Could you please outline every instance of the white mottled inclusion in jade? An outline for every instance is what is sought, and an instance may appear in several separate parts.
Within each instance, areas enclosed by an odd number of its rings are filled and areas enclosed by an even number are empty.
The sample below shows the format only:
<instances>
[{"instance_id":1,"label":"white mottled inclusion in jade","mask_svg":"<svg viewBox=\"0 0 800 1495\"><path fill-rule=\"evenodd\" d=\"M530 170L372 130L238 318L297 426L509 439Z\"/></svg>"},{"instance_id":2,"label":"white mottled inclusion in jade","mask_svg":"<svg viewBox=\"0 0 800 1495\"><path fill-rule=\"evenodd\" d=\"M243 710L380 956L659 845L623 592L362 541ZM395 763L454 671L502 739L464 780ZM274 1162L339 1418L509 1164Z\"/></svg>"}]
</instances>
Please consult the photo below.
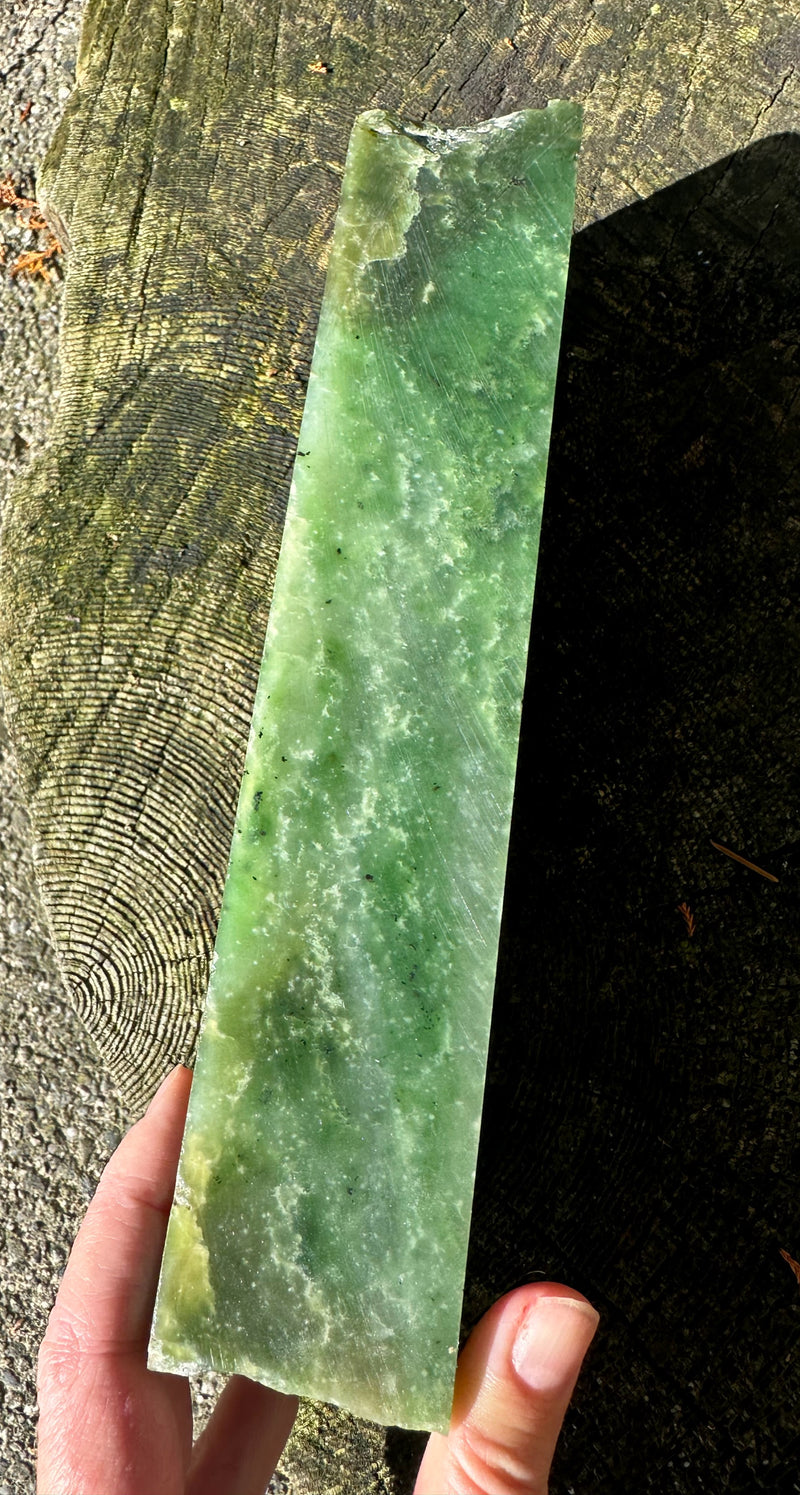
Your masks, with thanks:
<instances>
[{"instance_id":1,"label":"white mottled inclusion in jade","mask_svg":"<svg viewBox=\"0 0 800 1495\"><path fill-rule=\"evenodd\" d=\"M454 131L405 126L379 111L359 116L349 149L276 582L151 1342L152 1367L241 1372L283 1390L335 1402L369 1419L407 1427L447 1429L451 1405L529 631L573 207L580 110L567 102Z\"/></svg>"}]
</instances>

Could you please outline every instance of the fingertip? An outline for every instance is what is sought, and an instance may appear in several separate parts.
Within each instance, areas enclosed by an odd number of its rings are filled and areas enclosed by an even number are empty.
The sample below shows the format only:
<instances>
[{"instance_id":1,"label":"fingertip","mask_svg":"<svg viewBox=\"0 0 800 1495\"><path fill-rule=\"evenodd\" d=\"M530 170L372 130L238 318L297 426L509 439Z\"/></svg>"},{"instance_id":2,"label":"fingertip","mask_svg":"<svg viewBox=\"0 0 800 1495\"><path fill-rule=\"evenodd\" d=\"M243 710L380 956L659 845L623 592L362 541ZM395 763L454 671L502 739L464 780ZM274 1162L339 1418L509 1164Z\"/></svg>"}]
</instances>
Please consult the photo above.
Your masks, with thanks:
<instances>
[{"instance_id":1,"label":"fingertip","mask_svg":"<svg viewBox=\"0 0 800 1495\"><path fill-rule=\"evenodd\" d=\"M547 1490L547 1476L563 1418L585 1355L599 1323L599 1315L584 1294L558 1283L546 1282L522 1286L505 1295L484 1316L472 1332L459 1359L451 1427L448 1439L431 1439L420 1472L416 1495L447 1495L471 1480L470 1488L491 1488L501 1495L508 1489L524 1487L536 1495Z\"/></svg>"},{"instance_id":2,"label":"fingertip","mask_svg":"<svg viewBox=\"0 0 800 1495\"><path fill-rule=\"evenodd\" d=\"M181 1064L170 1071L158 1087L143 1114L125 1135L106 1165L97 1191L102 1194L109 1185L116 1190L120 1180L135 1177L141 1180L153 1179L160 1202L158 1208L168 1208L171 1198L193 1077L192 1071Z\"/></svg>"},{"instance_id":3,"label":"fingertip","mask_svg":"<svg viewBox=\"0 0 800 1495\"><path fill-rule=\"evenodd\" d=\"M596 1327L599 1317L587 1298L575 1289L554 1281L542 1281L522 1285L511 1290L495 1302L473 1329L459 1359L453 1414L454 1422L462 1421L469 1415L474 1402L488 1378L508 1377L514 1367L514 1346L537 1303L547 1298L556 1298L562 1301L569 1300L581 1305Z\"/></svg>"},{"instance_id":4,"label":"fingertip","mask_svg":"<svg viewBox=\"0 0 800 1495\"><path fill-rule=\"evenodd\" d=\"M158 1085L137 1125L145 1124L148 1128L159 1122L165 1122L170 1129L178 1125L182 1127L188 1105L193 1078L193 1071L181 1063L172 1069Z\"/></svg>"},{"instance_id":5,"label":"fingertip","mask_svg":"<svg viewBox=\"0 0 800 1495\"><path fill-rule=\"evenodd\" d=\"M181 1063L174 1067L160 1082L147 1107L148 1111L159 1103L165 1097L182 1095L190 1091L193 1078L193 1070Z\"/></svg>"},{"instance_id":6,"label":"fingertip","mask_svg":"<svg viewBox=\"0 0 800 1495\"><path fill-rule=\"evenodd\" d=\"M192 1075L188 1069L177 1065L163 1081L142 1118L126 1134L107 1163L70 1254L48 1333L51 1340L79 1325L79 1337L88 1354L113 1359L142 1350L147 1338L167 1220L171 1205Z\"/></svg>"}]
</instances>

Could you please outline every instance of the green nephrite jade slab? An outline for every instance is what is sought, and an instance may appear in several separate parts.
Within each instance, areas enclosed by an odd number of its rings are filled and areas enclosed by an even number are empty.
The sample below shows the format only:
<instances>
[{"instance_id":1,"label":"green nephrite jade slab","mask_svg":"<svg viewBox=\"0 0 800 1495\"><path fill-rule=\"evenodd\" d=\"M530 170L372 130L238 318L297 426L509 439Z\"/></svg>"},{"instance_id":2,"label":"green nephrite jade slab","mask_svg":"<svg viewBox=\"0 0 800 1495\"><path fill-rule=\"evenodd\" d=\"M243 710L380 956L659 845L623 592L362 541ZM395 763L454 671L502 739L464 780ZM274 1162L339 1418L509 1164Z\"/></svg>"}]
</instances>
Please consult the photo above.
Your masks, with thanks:
<instances>
[{"instance_id":1,"label":"green nephrite jade slab","mask_svg":"<svg viewBox=\"0 0 800 1495\"><path fill-rule=\"evenodd\" d=\"M367 1418L404 1427L447 1429L450 1414L546 464L572 219L580 110L557 103L452 132L405 126L379 111L359 116L350 143L271 613L150 1350L155 1369L238 1371L283 1390L334 1401Z\"/></svg>"}]
</instances>

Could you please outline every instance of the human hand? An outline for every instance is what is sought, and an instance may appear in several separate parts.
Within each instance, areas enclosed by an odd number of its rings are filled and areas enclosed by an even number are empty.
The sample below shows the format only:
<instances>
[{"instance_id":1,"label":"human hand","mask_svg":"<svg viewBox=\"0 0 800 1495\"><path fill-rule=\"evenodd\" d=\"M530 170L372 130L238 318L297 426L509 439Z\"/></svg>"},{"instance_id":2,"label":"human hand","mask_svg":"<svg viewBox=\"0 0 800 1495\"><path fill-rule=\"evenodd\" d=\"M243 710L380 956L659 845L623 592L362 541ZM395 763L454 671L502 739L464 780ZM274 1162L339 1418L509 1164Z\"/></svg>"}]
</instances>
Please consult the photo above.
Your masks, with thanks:
<instances>
[{"instance_id":1,"label":"human hand","mask_svg":"<svg viewBox=\"0 0 800 1495\"><path fill-rule=\"evenodd\" d=\"M107 1165L72 1250L40 1352L37 1495L263 1495L296 1417L297 1400L236 1375L229 1380L205 1430L193 1447L190 1389L185 1377L147 1370L146 1359L151 1317L191 1081L190 1071L178 1068L166 1079L142 1120L130 1130ZM459 1359L453 1420L450 1437L431 1436L418 1477L414 1495L545 1495L553 1450L585 1350L596 1329L597 1315L581 1296L554 1284L537 1284L506 1295L478 1324Z\"/></svg>"}]
</instances>

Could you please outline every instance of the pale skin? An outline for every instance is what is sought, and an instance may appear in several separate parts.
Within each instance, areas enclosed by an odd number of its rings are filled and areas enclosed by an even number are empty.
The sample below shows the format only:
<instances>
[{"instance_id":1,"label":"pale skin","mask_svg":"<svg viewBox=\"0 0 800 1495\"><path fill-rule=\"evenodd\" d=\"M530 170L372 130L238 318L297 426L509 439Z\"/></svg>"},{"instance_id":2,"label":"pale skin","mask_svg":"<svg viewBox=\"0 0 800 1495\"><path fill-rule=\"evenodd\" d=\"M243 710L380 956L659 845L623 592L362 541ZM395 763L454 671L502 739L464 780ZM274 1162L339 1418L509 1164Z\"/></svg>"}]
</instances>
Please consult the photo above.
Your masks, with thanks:
<instances>
[{"instance_id":1,"label":"pale skin","mask_svg":"<svg viewBox=\"0 0 800 1495\"><path fill-rule=\"evenodd\" d=\"M294 1421L298 1401L239 1376L230 1379L203 1434L193 1446L190 1392L186 1378L147 1370L146 1354L159 1266L191 1082L191 1072L180 1067L167 1078L144 1116L125 1137L106 1168L72 1250L39 1355L38 1495L264 1495ZM536 1283L507 1294L479 1321L459 1358L450 1436L431 1435L413 1495L546 1495L550 1466L563 1418L599 1316L580 1294L554 1283Z\"/></svg>"}]
</instances>

